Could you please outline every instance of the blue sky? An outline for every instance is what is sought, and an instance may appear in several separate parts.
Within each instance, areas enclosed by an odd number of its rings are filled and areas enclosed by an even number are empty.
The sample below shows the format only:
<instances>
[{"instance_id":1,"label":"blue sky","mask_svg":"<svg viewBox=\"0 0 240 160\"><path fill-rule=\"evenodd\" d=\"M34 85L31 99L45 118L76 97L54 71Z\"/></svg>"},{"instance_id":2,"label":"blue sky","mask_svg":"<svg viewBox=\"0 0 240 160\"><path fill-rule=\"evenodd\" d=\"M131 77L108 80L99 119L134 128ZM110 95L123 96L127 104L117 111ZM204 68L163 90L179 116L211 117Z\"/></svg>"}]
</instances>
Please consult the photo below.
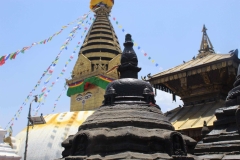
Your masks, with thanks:
<instances>
[{"instance_id":1,"label":"blue sky","mask_svg":"<svg viewBox=\"0 0 240 160\"><path fill-rule=\"evenodd\" d=\"M196 1L188 0L176 1L170 0L116 0L110 17L121 45L122 44L126 33L130 33L135 42L149 55L146 57L136 48L135 48L139 61L139 66L142 67L139 77L144 76L150 73L154 74L173 67L191 59L198 54L202 34L201 30L204 23L207 28L207 32L216 52L221 53L227 53L233 49L239 49L240 45L240 24L239 20L240 10L239 11L240 1L236 0L194 0ZM60 30L65 25L83 15L89 11L89 0L23 0L0 0L0 56L8 54L30 45L34 42L39 42L49 37ZM5 64L0 67L1 78L0 79L0 95L1 99L0 110L0 125L4 128L21 106L29 93L34 87L41 76L58 54L62 45L75 25L71 25L56 36L48 43L34 46L24 53L19 53L15 60L7 60ZM45 104L38 112L45 115L52 113L55 101L63 89L65 78L69 77L77 58L76 54L73 60L69 63L66 72L54 86L46 99ZM49 84L54 82L72 53L78 42L82 42L81 34L83 30L79 30L75 37L68 46L68 49L63 51ZM172 102L171 95L158 90L157 102L164 112L178 106L181 102L178 97L177 102ZM27 103L17 120L14 120L13 131L15 135L26 126L29 103ZM57 105L54 113L68 111L70 107L70 99L64 92ZM124 34L119 28L113 20L114 16L125 31ZM37 91L33 95L40 94L43 86L42 82ZM152 59L160 65L157 68L151 61ZM35 102L32 106L34 110L37 106ZM147 60L150 55L151 60ZM89 17L93 16L92 12ZM46 76L43 81L48 77Z\"/></svg>"}]
</instances>

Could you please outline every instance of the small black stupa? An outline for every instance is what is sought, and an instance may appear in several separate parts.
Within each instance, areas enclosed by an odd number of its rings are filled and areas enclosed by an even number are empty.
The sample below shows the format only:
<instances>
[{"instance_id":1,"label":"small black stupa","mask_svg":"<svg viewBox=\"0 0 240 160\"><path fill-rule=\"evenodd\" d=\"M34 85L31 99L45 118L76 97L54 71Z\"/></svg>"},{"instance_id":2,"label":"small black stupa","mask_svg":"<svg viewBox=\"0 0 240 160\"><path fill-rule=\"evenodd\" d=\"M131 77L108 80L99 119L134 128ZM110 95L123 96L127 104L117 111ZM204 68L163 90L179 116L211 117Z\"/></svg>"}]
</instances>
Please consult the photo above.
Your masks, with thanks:
<instances>
[{"instance_id":1,"label":"small black stupa","mask_svg":"<svg viewBox=\"0 0 240 160\"><path fill-rule=\"evenodd\" d=\"M217 109L215 112L215 115L217 119L214 123L213 127L214 127L212 131L204 136L203 140L198 143L195 149L194 153L202 159L207 159L212 160L221 159L230 160L235 159L240 160L240 65L238 66L238 72L235 83L233 84L234 88L231 90L229 92L225 102L225 107ZM234 54L238 55L238 50L234 50Z\"/></svg>"},{"instance_id":2,"label":"small black stupa","mask_svg":"<svg viewBox=\"0 0 240 160\"><path fill-rule=\"evenodd\" d=\"M62 152L63 158L61 159L70 160L93 159L152 159L194 159L191 154L196 144L196 142L192 139L175 131L172 125L162 113L158 105L155 104L153 89L149 83L138 79L138 72L142 69L137 66L138 62L137 55L133 49L133 45L131 35L127 33L125 42L124 44L125 48L122 54L121 60L121 64L118 68L120 75L120 79L111 82L107 87L104 97L103 105L90 116L87 119L79 128L77 133L71 136L61 144L66 149Z\"/></svg>"}]
</instances>

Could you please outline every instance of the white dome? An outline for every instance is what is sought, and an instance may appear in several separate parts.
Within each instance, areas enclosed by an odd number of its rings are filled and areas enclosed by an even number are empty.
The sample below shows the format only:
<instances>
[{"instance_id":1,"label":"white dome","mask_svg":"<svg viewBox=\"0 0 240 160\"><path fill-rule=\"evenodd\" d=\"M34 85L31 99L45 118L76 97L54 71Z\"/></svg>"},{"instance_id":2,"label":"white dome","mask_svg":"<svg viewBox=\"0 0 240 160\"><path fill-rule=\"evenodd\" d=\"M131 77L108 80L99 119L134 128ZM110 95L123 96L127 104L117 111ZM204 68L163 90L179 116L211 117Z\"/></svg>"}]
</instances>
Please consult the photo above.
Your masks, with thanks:
<instances>
[{"instance_id":1,"label":"white dome","mask_svg":"<svg viewBox=\"0 0 240 160\"><path fill-rule=\"evenodd\" d=\"M63 150L61 144L64 140L68 138L69 135L73 135L78 132L78 127L84 122L87 117L91 115L95 111L77 111L73 112L68 112L48 115L44 116L46 124L34 125L34 129L30 125L29 130L28 146L27 153L27 160L48 160L60 158L63 156L61 154ZM16 135L17 145L17 149L18 155L24 157L25 144L26 134L26 128Z\"/></svg>"}]
</instances>

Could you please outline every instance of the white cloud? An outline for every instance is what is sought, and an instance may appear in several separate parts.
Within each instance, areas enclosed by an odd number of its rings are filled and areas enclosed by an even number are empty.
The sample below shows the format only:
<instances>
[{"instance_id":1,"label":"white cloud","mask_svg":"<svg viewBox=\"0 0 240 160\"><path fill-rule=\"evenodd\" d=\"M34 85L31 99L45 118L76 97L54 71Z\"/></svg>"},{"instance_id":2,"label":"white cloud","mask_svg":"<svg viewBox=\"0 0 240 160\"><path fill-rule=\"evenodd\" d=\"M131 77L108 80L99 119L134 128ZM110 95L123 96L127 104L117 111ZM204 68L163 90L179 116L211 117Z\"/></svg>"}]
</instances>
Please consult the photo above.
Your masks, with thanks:
<instances>
[{"instance_id":1,"label":"white cloud","mask_svg":"<svg viewBox=\"0 0 240 160\"><path fill-rule=\"evenodd\" d=\"M180 105L184 105L183 104L182 100L180 100L180 97L176 96L176 102L172 100L172 94L164 92L164 91L157 90L157 96L155 97L156 101L156 102L160 107L163 113L164 113L177 107Z\"/></svg>"}]
</instances>

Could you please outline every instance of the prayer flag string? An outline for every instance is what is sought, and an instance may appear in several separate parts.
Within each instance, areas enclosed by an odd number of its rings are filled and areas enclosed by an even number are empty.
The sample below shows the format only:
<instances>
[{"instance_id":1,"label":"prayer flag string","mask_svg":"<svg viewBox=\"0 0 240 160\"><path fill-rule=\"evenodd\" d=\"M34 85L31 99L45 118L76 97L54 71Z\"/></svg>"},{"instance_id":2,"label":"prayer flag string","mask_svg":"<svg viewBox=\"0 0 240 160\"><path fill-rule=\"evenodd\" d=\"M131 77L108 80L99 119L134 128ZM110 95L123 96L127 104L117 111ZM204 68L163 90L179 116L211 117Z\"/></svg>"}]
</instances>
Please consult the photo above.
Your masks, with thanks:
<instances>
[{"instance_id":1,"label":"prayer flag string","mask_svg":"<svg viewBox=\"0 0 240 160\"><path fill-rule=\"evenodd\" d=\"M71 62L74 57L74 53L75 54L77 49L80 48L80 43L82 42L78 42L78 43L74 49L74 50L72 54L66 62L63 69L62 70L59 75L54 82L53 81L51 85L48 89L47 91L46 87L47 88L45 83L44 82L44 86L41 92L43 93L39 94L39 101L40 103L35 110L36 111L35 115L37 115L39 110L44 104L47 97L53 87L56 83L57 82L58 82L61 76L66 72L68 64L70 63L68 62ZM85 28L82 35L80 36L83 37L83 35L88 31L86 30L90 27L85 27ZM48 82L49 82L48 78L47 81ZM94 21L94 19L91 20ZM91 23L88 24L91 25Z\"/></svg>"},{"instance_id":2,"label":"prayer flag string","mask_svg":"<svg viewBox=\"0 0 240 160\"><path fill-rule=\"evenodd\" d=\"M136 46L137 50L141 51L142 54L147 58L149 58L147 59L151 62L157 67L160 65L153 59L152 58L149 54L148 56L148 53L145 51L133 40L134 46L135 48ZM113 21L115 21L115 22L118 27L122 32L126 32L126 30L121 26L123 25L120 25L118 21L117 21L115 17L113 17Z\"/></svg>"},{"instance_id":3,"label":"prayer flag string","mask_svg":"<svg viewBox=\"0 0 240 160\"><path fill-rule=\"evenodd\" d=\"M64 88L61 92L60 94L55 101L54 106L52 112L54 112L56 108L58 102L62 95L62 93L63 93L67 90L66 86L68 85L65 83Z\"/></svg>"},{"instance_id":4,"label":"prayer flag string","mask_svg":"<svg viewBox=\"0 0 240 160\"><path fill-rule=\"evenodd\" d=\"M57 64L61 54L65 48L66 50L67 48L68 43L69 45L69 41L70 41L76 36L74 36L77 30L80 29L81 25L83 21L80 20L80 24L78 21L78 25L72 28L74 29L70 32L70 35L66 40L62 46L61 45L60 51L56 58L55 59L47 69L42 75L35 86L29 94L18 110L17 112L11 120L10 120L5 128L6 129L9 125L12 126L14 125L14 120L18 120L18 119L23 108L29 100L32 95L32 94L37 88L40 85L41 81L46 74L49 73L50 73L50 76L45 80L44 84L47 84L51 78L52 74L54 70L53 70L56 65ZM84 17L85 20L87 18L90 13L85 16ZM84 26L83 24L82 26Z\"/></svg>"},{"instance_id":5,"label":"prayer flag string","mask_svg":"<svg viewBox=\"0 0 240 160\"><path fill-rule=\"evenodd\" d=\"M15 59L18 54L20 53L24 53L28 50L34 46L41 44L45 44L51 41L53 38L61 33L62 33L62 31L78 21L79 21L78 24L81 24L86 17L92 12L90 11L86 14L85 14L81 17L80 17L64 26L63 25L61 29L59 29L61 30L55 33L51 36L41 41L37 42L33 42L30 46L24 47L23 48L9 54L3 55L5 56L0 56L0 66L2 66L7 60L11 60Z\"/></svg>"}]
</instances>

